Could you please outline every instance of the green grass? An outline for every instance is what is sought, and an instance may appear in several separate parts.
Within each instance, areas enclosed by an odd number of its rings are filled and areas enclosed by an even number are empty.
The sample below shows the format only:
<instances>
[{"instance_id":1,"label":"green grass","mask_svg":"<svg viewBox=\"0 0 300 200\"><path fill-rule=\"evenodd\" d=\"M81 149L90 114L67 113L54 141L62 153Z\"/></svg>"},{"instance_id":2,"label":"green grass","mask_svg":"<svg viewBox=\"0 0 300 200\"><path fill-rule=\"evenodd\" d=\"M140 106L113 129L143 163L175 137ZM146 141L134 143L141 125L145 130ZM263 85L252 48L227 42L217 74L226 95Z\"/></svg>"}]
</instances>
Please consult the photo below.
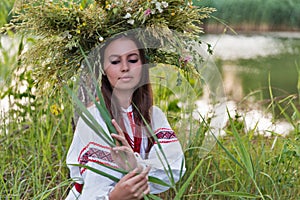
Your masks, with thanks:
<instances>
[{"instance_id":1,"label":"green grass","mask_svg":"<svg viewBox=\"0 0 300 200\"><path fill-rule=\"evenodd\" d=\"M185 199L298 199L300 195L300 123L300 112L293 102L287 99L281 101L286 101L284 108L282 102L274 102L274 106L280 110L285 119L294 126L294 131L285 138L274 134L268 138L255 135L253 131L245 132L244 125L239 119L233 118L226 129L227 135L219 139L218 143L207 156L202 157L199 147L203 141L203 135L209 127L204 123L194 121L198 128L196 132L193 128L188 137L180 130L192 123L178 123L181 110L176 105L176 99L168 99L173 96L167 90L159 97L164 99L162 107L168 114L169 119L185 149L187 171L182 180L176 186L183 189ZM31 87L33 83L30 72L23 72L15 78L20 82L26 82L30 87L25 92L21 92L11 84L12 77L7 77L16 62L16 56L10 56L5 49L0 48L6 59L0 61L1 76L6 80L6 87L1 89L1 96L5 91L8 96L16 98L15 105L20 109L11 109L6 115L1 117L0 136L0 199L64 199L70 183L68 170L65 161L67 151L73 136L72 122L73 108L66 95L49 98L37 97ZM171 190L160 195L164 199L171 199L175 196ZM27 104L20 103L25 99L29 99L31 103ZM286 113L286 110L292 111L291 115ZM57 113L52 109L59 107ZM299 83L297 90L300 91ZM298 76L300 74L298 66ZM196 174L193 178L191 174Z\"/></svg>"},{"instance_id":2,"label":"green grass","mask_svg":"<svg viewBox=\"0 0 300 200\"><path fill-rule=\"evenodd\" d=\"M254 135L252 131L245 133L242 123L233 118L227 132L227 136L220 138L219 145L216 145L209 155L203 158L199 156L199 142L198 137L191 138L190 150L186 151L186 160L187 172L182 181L178 183L178 187L182 186L198 164L199 168L187 188L184 199L223 199L227 198L244 199L250 198L265 199L296 199L300 194L299 184L300 177L299 124L296 124L298 128L286 138L277 137L275 147L271 148L276 139L275 135L270 138ZM0 161L1 167L0 180L1 184L0 193L1 198L16 199L62 199L69 183L68 176L68 171L65 164L66 153L72 137L72 128L71 123L72 109L68 106L57 116L52 114L49 107L55 103L61 103L60 100L54 101L45 100L42 104L44 108L37 112L33 111L27 120L18 122L13 121L7 126L1 126L1 157ZM172 193L168 191L160 196L168 200ZM202 131L206 130L204 123Z\"/></svg>"},{"instance_id":3,"label":"green grass","mask_svg":"<svg viewBox=\"0 0 300 200\"><path fill-rule=\"evenodd\" d=\"M0 174L0 181L1 185L0 192L0 199L4 198L11 199L43 199L43 193L47 194L49 189L49 199L60 199L66 191L66 186L68 183L68 172L65 163L66 154L72 137L72 125L71 121L72 111L71 107L66 107L57 115L50 113L50 106L54 104L61 105L61 99L56 102L53 100L41 100L39 105L30 106L27 111L26 120L16 119L12 110L6 117L11 121L6 125L2 125L0 131L1 144L0 153L1 156L0 161L1 167ZM34 108L37 110L32 110Z\"/></svg>"},{"instance_id":4,"label":"green grass","mask_svg":"<svg viewBox=\"0 0 300 200\"><path fill-rule=\"evenodd\" d=\"M286 28L292 29L295 28L300 29L300 2L297 0L282 1L278 0L202 0L200 1L194 1L195 5L215 7L218 11L212 14L214 16L222 21L224 21L230 26L246 24L247 25L252 25L258 27L263 25L267 25L271 30ZM215 20L210 20L210 22L215 23L220 23Z\"/></svg>"},{"instance_id":5,"label":"green grass","mask_svg":"<svg viewBox=\"0 0 300 200\"><path fill-rule=\"evenodd\" d=\"M0 27L1 27L8 22L11 18L11 14L10 12L12 8L13 4L15 0L3 0L1 1L0 2Z\"/></svg>"}]
</instances>

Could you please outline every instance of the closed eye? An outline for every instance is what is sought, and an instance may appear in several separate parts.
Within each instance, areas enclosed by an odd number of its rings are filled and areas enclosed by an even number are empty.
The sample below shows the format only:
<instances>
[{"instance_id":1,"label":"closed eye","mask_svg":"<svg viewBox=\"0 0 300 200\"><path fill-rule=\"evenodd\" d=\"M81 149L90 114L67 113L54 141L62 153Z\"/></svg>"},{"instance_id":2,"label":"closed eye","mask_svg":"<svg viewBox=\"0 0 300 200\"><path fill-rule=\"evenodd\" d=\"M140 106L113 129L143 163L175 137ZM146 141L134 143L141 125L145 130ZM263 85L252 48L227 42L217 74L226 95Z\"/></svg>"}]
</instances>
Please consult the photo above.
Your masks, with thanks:
<instances>
[{"instance_id":1,"label":"closed eye","mask_svg":"<svg viewBox=\"0 0 300 200\"><path fill-rule=\"evenodd\" d=\"M138 59L131 59L127 61L130 63L137 63L138 61Z\"/></svg>"},{"instance_id":2,"label":"closed eye","mask_svg":"<svg viewBox=\"0 0 300 200\"><path fill-rule=\"evenodd\" d=\"M111 63L112 65L116 65L120 63L120 61L118 60L114 61L111 61Z\"/></svg>"}]
</instances>

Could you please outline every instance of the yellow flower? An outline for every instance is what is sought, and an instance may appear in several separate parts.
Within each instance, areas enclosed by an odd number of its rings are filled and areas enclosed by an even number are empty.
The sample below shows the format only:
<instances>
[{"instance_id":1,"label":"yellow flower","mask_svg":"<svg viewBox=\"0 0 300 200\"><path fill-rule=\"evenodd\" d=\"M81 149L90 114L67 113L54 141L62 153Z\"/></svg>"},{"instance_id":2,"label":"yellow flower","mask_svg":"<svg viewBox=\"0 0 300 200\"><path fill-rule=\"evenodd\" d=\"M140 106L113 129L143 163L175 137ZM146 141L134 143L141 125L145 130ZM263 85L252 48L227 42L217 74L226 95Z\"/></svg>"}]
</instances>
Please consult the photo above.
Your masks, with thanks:
<instances>
[{"instance_id":1,"label":"yellow flower","mask_svg":"<svg viewBox=\"0 0 300 200\"><path fill-rule=\"evenodd\" d=\"M175 16L175 13L173 12L172 11L171 16Z\"/></svg>"},{"instance_id":2,"label":"yellow flower","mask_svg":"<svg viewBox=\"0 0 300 200\"><path fill-rule=\"evenodd\" d=\"M58 115L61 113L61 108L56 104L54 104L50 106L50 111L53 115L57 116Z\"/></svg>"}]
</instances>

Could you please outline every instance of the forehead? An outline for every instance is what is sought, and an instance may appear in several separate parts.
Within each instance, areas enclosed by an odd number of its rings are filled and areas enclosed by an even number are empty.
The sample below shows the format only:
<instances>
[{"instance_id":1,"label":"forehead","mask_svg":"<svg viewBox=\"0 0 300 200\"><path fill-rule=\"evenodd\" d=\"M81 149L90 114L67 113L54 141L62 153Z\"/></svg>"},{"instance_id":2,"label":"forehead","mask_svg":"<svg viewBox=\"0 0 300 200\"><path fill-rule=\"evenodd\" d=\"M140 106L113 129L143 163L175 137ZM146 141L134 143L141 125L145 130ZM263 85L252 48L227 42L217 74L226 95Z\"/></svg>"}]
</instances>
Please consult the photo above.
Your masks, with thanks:
<instances>
[{"instance_id":1,"label":"forehead","mask_svg":"<svg viewBox=\"0 0 300 200\"><path fill-rule=\"evenodd\" d=\"M138 48L134 41L130 40L132 39L124 38L120 38L113 41L106 47L105 52L105 57L109 57L110 56L115 55L119 56L134 52L138 53Z\"/></svg>"}]
</instances>

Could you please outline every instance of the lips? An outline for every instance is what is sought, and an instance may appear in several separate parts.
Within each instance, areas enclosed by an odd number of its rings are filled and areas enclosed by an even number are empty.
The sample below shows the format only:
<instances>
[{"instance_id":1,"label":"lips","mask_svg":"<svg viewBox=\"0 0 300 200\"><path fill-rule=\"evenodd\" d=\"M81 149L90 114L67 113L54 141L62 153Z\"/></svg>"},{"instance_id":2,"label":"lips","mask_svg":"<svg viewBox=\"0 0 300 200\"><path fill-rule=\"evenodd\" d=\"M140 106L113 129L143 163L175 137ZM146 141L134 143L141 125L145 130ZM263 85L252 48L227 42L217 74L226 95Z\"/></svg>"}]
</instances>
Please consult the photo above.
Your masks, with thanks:
<instances>
[{"instance_id":1,"label":"lips","mask_svg":"<svg viewBox=\"0 0 300 200\"><path fill-rule=\"evenodd\" d=\"M120 80L125 81L129 81L134 77L130 76L123 76L117 79L119 79Z\"/></svg>"}]
</instances>

